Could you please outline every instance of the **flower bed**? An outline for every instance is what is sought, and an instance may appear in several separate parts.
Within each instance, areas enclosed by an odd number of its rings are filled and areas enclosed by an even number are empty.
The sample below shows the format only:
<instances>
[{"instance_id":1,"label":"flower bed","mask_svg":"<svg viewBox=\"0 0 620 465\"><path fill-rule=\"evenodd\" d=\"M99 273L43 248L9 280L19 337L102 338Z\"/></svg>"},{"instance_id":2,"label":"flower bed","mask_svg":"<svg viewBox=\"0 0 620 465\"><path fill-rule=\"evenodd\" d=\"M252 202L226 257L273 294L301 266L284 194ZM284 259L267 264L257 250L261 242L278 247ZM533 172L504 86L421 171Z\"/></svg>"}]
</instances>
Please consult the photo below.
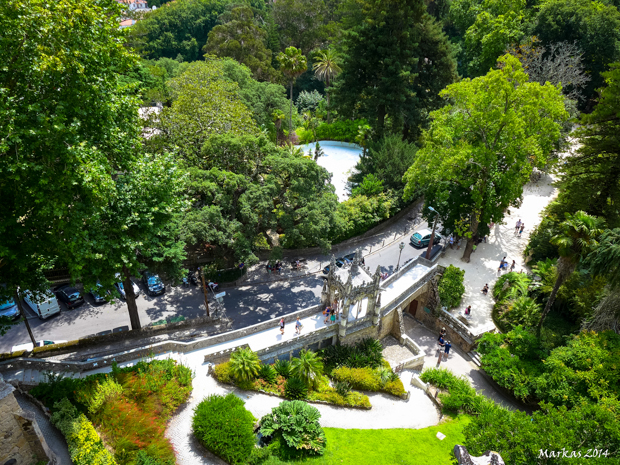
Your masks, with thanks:
<instances>
[{"instance_id":1,"label":"flower bed","mask_svg":"<svg viewBox=\"0 0 620 465\"><path fill-rule=\"evenodd\" d=\"M112 373L92 375L83 379L55 378L34 388L30 393L55 412L65 405L58 402L64 399L75 408L75 411L94 423L102 434L106 442L115 452L114 457L119 465L130 464L171 465L175 463L175 455L171 444L164 435L167 421L177 407L187 400L191 392L192 371L186 367L179 365L172 359L140 362L134 366L120 369L114 365Z\"/></svg>"}]
</instances>

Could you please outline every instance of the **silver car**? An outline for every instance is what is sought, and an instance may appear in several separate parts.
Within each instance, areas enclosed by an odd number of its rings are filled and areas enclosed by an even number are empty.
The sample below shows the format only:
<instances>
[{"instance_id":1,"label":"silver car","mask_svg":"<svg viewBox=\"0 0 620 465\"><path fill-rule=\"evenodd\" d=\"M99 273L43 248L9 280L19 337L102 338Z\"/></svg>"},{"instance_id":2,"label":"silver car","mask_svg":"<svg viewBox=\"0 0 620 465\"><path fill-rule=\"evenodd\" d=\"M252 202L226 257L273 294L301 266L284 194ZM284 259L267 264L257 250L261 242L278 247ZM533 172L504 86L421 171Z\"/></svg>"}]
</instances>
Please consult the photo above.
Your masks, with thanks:
<instances>
[{"instance_id":1,"label":"silver car","mask_svg":"<svg viewBox=\"0 0 620 465\"><path fill-rule=\"evenodd\" d=\"M126 300L126 295L123 282L118 281L115 285L118 290L120 294L122 299ZM141 293L141 291L139 287L136 283L132 281L133 289L135 297L138 297ZM120 274L116 274L117 279L120 279Z\"/></svg>"}]
</instances>

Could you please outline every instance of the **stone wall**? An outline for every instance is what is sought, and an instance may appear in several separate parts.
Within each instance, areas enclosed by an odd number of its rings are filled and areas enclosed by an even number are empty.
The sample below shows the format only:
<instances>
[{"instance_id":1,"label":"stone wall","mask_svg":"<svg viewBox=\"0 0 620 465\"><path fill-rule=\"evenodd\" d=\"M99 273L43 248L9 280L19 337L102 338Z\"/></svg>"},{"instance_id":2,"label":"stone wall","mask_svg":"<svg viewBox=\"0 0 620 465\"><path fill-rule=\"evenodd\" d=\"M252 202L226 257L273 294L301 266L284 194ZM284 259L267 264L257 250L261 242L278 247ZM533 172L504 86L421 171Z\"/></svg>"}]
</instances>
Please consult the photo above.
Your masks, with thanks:
<instances>
[{"instance_id":1,"label":"stone wall","mask_svg":"<svg viewBox=\"0 0 620 465\"><path fill-rule=\"evenodd\" d=\"M11 463L18 465L29 465L38 461L48 462L52 455L31 412L25 412L21 410L13 394L13 387L4 382L0 375L0 464Z\"/></svg>"},{"instance_id":2,"label":"stone wall","mask_svg":"<svg viewBox=\"0 0 620 465\"><path fill-rule=\"evenodd\" d=\"M432 313L427 313L422 309L418 309L415 318L424 324L425 326L439 334L442 328L446 328L447 335L447 339L451 341L452 344L457 344L464 352L470 352L475 345L475 340L470 339L468 336L464 335L455 328L453 326L449 321L439 318Z\"/></svg>"},{"instance_id":3,"label":"stone wall","mask_svg":"<svg viewBox=\"0 0 620 465\"><path fill-rule=\"evenodd\" d=\"M396 313L396 309L381 316L380 321L378 335L378 339L380 340L389 335L392 334L394 322L394 320Z\"/></svg>"}]
</instances>

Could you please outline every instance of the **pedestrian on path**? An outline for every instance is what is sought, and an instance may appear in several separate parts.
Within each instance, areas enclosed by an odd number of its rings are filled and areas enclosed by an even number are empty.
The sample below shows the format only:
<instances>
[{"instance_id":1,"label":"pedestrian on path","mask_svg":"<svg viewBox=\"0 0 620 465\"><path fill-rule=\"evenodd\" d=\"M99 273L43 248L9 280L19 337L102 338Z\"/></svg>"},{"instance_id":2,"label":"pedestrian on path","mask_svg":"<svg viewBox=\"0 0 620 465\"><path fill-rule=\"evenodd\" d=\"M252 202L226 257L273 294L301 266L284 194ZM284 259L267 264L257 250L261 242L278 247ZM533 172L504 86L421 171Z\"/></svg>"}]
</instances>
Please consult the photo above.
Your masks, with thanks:
<instances>
[{"instance_id":1,"label":"pedestrian on path","mask_svg":"<svg viewBox=\"0 0 620 465\"><path fill-rule=\"evenodd\" d=\"M335 323L336 319L336 316L334 312L333 311L330 317L330 320L332 324Z\"/></svg>"},{"instance_id":2,"label":"pedestrian on path","mask_svg":"<svg viewBox=\"0 0 620 465\"><path fill-rule=\"evenodd\" d=\"M282 317L279 323L280 331L282 335L284 335L285 321Z\"/></svg>"},{"instance_id":3,"label":"pedestrian on path","mask_svg":"<svg viewBox=\"0 0 620 465\"><path fill-rule=\"evenodd\" d=\"M499 265L498 272L501 272L502 269L507 267L506 256L504 256L502 260L501 260Z\"/></svg>"},{"instance_id":4,"label":"pedestrian on path","mask_svg":"<svg viewBox=\"0 0 620 465\"><path fill-rule=\"evenodd\" d=\"M471 315L471 305L470 305L465 309L464 314L467 316Z\"/></svg>"},{"instance_id":5,"label":"pedestrian on path","mask_svg":"<svg viewBox=\"0 0 620 465\"><path fill-rule=\"evenodd\" d=\"M486 296L488 294L488 290L489 290L488 284L484 284L486 285L484 286L481 292Z\"/></svg>"},{"instance_id":6,"label":"pedestrian on path","mask_svg":"<svg viewBox=\"0 0 620 465\"><path fill-rule=\"evenodd\" d=\"M510 272L513 272L516 267L516 262L517 261L513 260L511 265L510 268Z\"/></svg>"},{"instance_id":7,"label":"pedestrian on path","mask_svg":"<svg viewBox=\"0 0 620 465\"><path fill-rule=\"evenodd\" d=\"M451 342L447 340L444 349L445 351L444 360L447 360L448 358L451 347Z\"/></svg>"},{"instance_id":8,"label":"pedestrian on path","mask_svg":"<svg viewBox=\"0 0 620 465\"><path fill-rule=\"evenodd\" d=\"M295 326L296 328L296 333L299 334L301 333L302 324L300 320L299 315L296 320Z\"/></svg>"},{"instance_id":9,"label":"pedestrian on path","mask_svg":"<svg viewBox=\"0 0 620 465\"><path fill-rule=\"evenodd\" d=\"M454 243L454 239L452 233L449 237L449 245L451 249L453 249Z\"/></svg>"},{"instance_id":10,"label":"pedestrian on path","mask_svg":"<svg viewBox=\"0 0 620 465\"><path fill-rule=\"evenodd\" d=\"M325 311L325 316L324 323L327 324L328 324L328 320L329 322L331 308L328 306Z\"/></svg>"},{"instance_id":11,"label":"pedestrian on path","mask_svg":"<svg viewBox=\"0 0 620 465\"><path fill-rule=\"evenodd\" d=\"M522 223L519 230L518 237L521 237L524 230L524 223Z\"/></svg>"},{"instance_id":12,"label":"pedestrian on path","mask_svg":"<svg viewBox=\"0 0 620 465\"><path fill-rule=\"evenodd\" d=\"M445 327L442 327L438 340L443 339L441 338L445 338L446 332L446 331Z\"/></svg>"},{"instance_id":13,"label":"pedestrian on path","mask_svg":"<svg viewBox=\"0 0 620 465\"><path fill-rule=\"evenodd\" d=\"M521 219L520 219L516 222L515 229L515 234L518 233L519 229L520 228L522 224Z\"/></svg>"}]
</instances>

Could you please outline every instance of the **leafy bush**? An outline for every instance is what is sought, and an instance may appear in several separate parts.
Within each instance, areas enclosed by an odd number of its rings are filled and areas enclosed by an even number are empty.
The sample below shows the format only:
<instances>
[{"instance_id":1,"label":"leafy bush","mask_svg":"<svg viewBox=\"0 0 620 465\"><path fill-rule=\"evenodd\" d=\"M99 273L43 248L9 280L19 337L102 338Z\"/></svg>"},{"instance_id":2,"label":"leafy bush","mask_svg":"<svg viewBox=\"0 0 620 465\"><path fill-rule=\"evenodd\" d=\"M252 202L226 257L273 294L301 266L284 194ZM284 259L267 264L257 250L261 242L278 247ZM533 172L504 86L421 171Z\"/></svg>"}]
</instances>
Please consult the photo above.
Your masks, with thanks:
<instances>
[{"instance_id":1,"label":"leafy bush","mask_svg":"<svg viewBox=\"0 0 620 465\"><path fill-rule=\"evenodd\" d=\"M407 391L405 389L401 379L399 378L388 382L382 387L382 391L395 396L400 396L404 395Z\"/></svg>"},{"instance_id":2,"label":"leafy bush","mask_svg":"<svg viewBox=\"0 0 620 465\"><path fill-rule=\"evenodd\" d=\"M274 383L278 374L272 365L266 364L262 364L259 369L258 378L262 379L270 384Z\"/></svg>"},{"instance_id":3,"label":"leafy bush","mask_svg":"<svg viewBox=\"0 0 620 465\"><path fill-rule=\"evenodd\" d=\"M139 450L135 458L135 465L175 465L177 461L173 460L163 460L159 458L155 458L148 455L144 450Z\"/></svg>"},{"instance_id":4,"label":"leafy bush","mask_svg":"<svg viewBox=\"0 0 620 465\"><path fill-rule=\"evenodd\" d=\"M255 440L253 429L255 419L252 415L244 406L244 402L235 395L231 393L226 396L212 395L200 402L196 408L192 420L192 431L199 441L208 449L232 464L244 464L254 448Z\"/></svg>"},{"instance_id":5,"label":"leafy bush","mask_svg":"<svg viewBox=\"0 0 620 465\"><path fill-rule=\"evenodd\" d=\"M300 92L297 99L295 103L299 113L302 114L307 111L315 111L320 102L323 101L323 97L316 89L311 92L305 91Z\"/></svg>"},{"instance_id":6,"label":"leafy bush","mask_svg":"<svg viewBox=\"0 0 620 465\"><path fill-rule=\"evenodd\" d=\"M325 370L329 374L335 367L344 366L351 368L361 368L366 367L373 368L377 368L381 367L383 362L382 349L380 342L372 338L365 338L353 346L332 345L327 347L319 352L324 364Z\"/></svg>"},{"instance_id":7,"label":"leafy bush","mask_svg":"<svg viewBox=\"0 0 620 465\"><path fill-rule=\"evenodd\" d=\"M342 120L333 122L328 124L324 122L319 125L316 130L317 140L328 140L350 142L355 142L359 131L359 126L363 126L367 124L367 120L362 119L358 120ZM299 144L305 144L311 142L313 139L312 131L297 127L296 132L299 137Z\"/></svg>"},{"instance_id":8,"label":"leafy bush","mask_svg":"<svg viewBox=\"0 0 620 465\"><path fill-rule=\"evenodd\" d=\"M514 272L510 272L501 276L496 282L493 288L492 294L494 299L499 302L507 300L514 300L520 297L527 296L528 294L528 289L531 283L531 279L527 274Z\"/></svg>"},{"instance_id":9,"label":"leafy bush","mask_svg":"<svg viewBox=\"0 0 620 465\"><path fill-rule=\"evenodd\" d=\"M291 377L286 381L285 390L285 397L295 400L301 400L306 398L308 394L308 387L305 381L300 379L296 377Z\"/></svg>"},{"instance_id":10,"label":"leafy bush","mask_svg":"<svg viewBox=\"0 0 620 465\"><path fill-rule=\"evenodd\" d=\"M51 418L52 424L58 428L66 438L70 456L74 465L116 465L115 460L106 449L91 422L73 406L67 397L58 402L54 406L54 412Z\"/></svg>"},{"instance_id":11,"label":"leafy bush","mask_svg":"<svg viewBox=\"0 0 620 465\"><path fill-rule=\"evenodd\" d=\"M340 381L336 382L334 387L336 391L340 396L345 397L351 390L352 389L351 384L345 381Z\"/></svg>"},{"instance_id":12,"label":"leafy bush","mask_svg":"<svg viewBox=\"0 0 620 465\"><path fill-rule=\"evenodd\" d=\"M108 377L102 383L96 382L94 387L87 392L84 400L88 408L89 413L93 414L100 410L104 403L113 399L122 394L123 390L122 386L115 381L112 377Z\"/></svg>"},{"instance_id":13,"label":"leafy bush","mask_svg":"<svg viewBox=\"0 0 620 465\"><path fill-rule=\"evenodd\" d=\"M230 362L226 362L221 364L216 365L214 369L214 375L217 380L223 383L234 383L234 376L232 371Z\"/></svg>"},{"instance_id":14,"label":"leafy bush","mask_svg":"<svg viewBox=\"0 0 620 465\"><path fill-rule=\"evenodd\" d=\"M263 417L260 421L260 433L266 437L270 437L280 442L281 451L284 456L315 455L323 455L326 444L325 435L319 423L320 414L318 409L301 401L284 401L277 407L273 408L271 413Z\"/></svg>"},{"instance_id":15,"label":"leafy bush","mask_svg":"<svg viewBox=\"0 0 620 465\"><path fill-rule=\"evenodd\" d=\"M337 381L344 381L350 383L353 388L366 391L379 391L381 388L381 380L379 374L374 370L370 368L355 368L341 367L332 371L331 376Z\"/></svg>"},{"instance_id":16,"label":"leafy bush","mask_svg":"<svg viewBox=\"0 0 620 465\"><path fill-rule=\"evenodd\" d=\"M398 211L399 203L399 197L392 191L387 191L374 196L360 195L354 196L349 198L343 202L338 203L336 213L337 221L333 230L332 242L335 243L343 241L366 232L370 229L391 217Z\"/></svg>"},{"instance_id":17,"label":"leafy bush","mask_svg":"<svg viewBox=\"0 0 620 465\"><path fill-rule=\"evenodd\" d=\"M260 361L256 353L249 348L239 348L231 354L230 363L230 369L236 379L240 381L251 381L257 377L260 366Z\"/></svg>"},{"instance_id":18,"label":"leafy bush","mask_svg":"<svg viewBox=\"0 0 620 465\"><path fill-rule=\"evenodd\" d=\"M87 412L88 406L79 402L76 400L76 393L81 391L87 381L82 378L69 378L62 375L50 375L47 382L41 382L29 392L54 412L56 404L65 398L81 412L83 413Z\"/></svg>"},{"instance_id":19,"label":"leafy bush","mask_svg":"<svg viewBox=\"0 0 620 465\"><path fill-rule=\"evenodd\" d=\"M294 358L291 363L291 373L296 377L304 381L308 387L312 387L316 386L317 378L323 374L323 365L319 356L314 352L306 350L302 350L300 354L299 358Z\"/></svg>"},{"instance_id":20,"label":"leafy bush","mask_svg":"<svg viewBox=\"0 0 620 465\"><path fill-rule=\"evenodd\" d=\"M464 283L464 275L465 271L450 264L445 270L440 280L438 287L438 292L442 305L451 308L458 306L465 291Z\"/></svg>"},{"instance_id":21,"label":"leafy bush","mask_svg":"<svg viewBox=\"0 0 620 465\"><path fill-rule=\"evenodd\" d=\"M285 378L288 378L291 374L291 366L289 361L287 360L280 359L275 362L274 367L277 373L281 376Z\"/></svg>"}]
</instances>

